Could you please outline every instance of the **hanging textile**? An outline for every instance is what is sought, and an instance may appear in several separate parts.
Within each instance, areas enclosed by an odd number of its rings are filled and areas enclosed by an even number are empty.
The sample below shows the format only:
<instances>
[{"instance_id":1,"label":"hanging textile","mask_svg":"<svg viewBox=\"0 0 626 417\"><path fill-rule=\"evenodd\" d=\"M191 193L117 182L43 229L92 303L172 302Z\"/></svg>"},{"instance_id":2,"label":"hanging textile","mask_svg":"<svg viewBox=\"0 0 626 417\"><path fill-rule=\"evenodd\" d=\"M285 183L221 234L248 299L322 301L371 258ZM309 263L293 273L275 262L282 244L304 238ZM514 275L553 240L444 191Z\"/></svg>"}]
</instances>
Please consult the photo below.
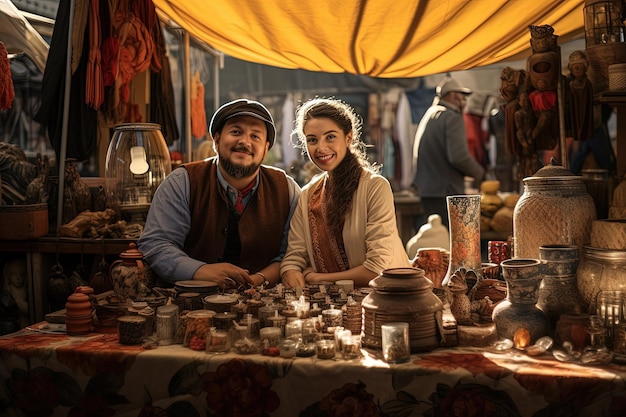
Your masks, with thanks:
<instances>
[{"instance_id":1,"label":"hanging textile","mask_svg":"<svg viewBox=\"0 0 626 417\"><path fill-rule=\"evenodd\" d=\"M104 101L104 84L102 71L101 54L100 48L101 46L101 35L99 9L98 11L99 0L91 0L90 3L88 24L89 36L89 42L90 46L87 67L87 83L85 103L97 111Z\"/></svg>"},{"instance_id":2,"label":"hanging textile","mask_svg":"<svg viewBox=\"0 0 626 417\"><path fill-rule=\"evenodd\" d=\"M7 109L11 109L15 95L8 53L3 43L0 40L0 110Z\"/></svg>"},{"instance_id":3,"label":"hanging textile","mask_svg":"<svg viewBox=\"0 0 626 417\"><path fill-rule=\"evenodd\" d=\"M34 118L47 129L49 139L59 161L62 140L62 126L65 97L65 80L68 34L70 23L70 0L59 0L58 8L48 56L42 82L41 105ZM65 157L85 161L91 156L97 146L97 111L85 105L86 69L89 42L84 42L78 66L71 78L68 118L68 133L66 153Z\"/></svg>"},{"instance_id":4,"label":"hanging textile","mask_svg":"<svg viewBox=\"0 0 626 417\"><path fill-rule=\"evenodd\" d=\"M200 79L199 71L195 71L194 75L191 82L192 83L191 108L191 132L193 137L200 138L204 138L208 130L207 126L206 113L204 102L204 98L205 90L204 85Z\"/></svg>"},{"instance_id":5,"label":"hanging textile","mask_svg":"<svg viewBox=\"0 0 626 417\"><path fill-rule=\"evenodd\" d=\"M76 0L74 6L74 11L71 30L72 37L71 60L71 73L74 74L78 68L80 61L84 45L84 43L89 41L85 33L88 24L89 16L92 12L90 9L92 5L92 0Z\"/></svg>"},{"instance_id":6,"label":"hanging textile","mask_svg":"<svg viewBox=\"0 0 626 417\"><path fill-rule=\"evenodd\" d=\"M174 142L180 138L176 117L175 102L175 98L171 72L170 62L166 54L166 45L161 22L157 17L155 8L151 0L144 0L146 10L145 14L153 17L148 17L148 20L153 23L148 23L148 27L154 38L154 48L153 61L151 66L150 81L151 100L150 111L150 120L161 125L161 130L168 146L171 146Z\"/></svg>"}]
</instances>

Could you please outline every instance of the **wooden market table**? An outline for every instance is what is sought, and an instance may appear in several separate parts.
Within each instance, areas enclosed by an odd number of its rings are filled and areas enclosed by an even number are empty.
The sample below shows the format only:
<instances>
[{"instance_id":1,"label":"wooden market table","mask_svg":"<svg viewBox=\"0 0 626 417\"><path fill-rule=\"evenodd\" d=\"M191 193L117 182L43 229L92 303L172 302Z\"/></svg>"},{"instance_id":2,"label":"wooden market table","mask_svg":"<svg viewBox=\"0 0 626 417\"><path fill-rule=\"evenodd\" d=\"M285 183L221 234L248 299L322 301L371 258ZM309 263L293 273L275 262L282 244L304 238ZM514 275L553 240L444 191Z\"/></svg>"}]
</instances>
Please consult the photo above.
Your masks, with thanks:
<instances>
[{"instance_id":1,"label":"wooden market table","mask_svg":"<svg viewBox=\"0 0 626 417\"><path fill-rule=\"evenodd\" d=\"M315 357L286 359L261 355L211 354L175 345L146 350L139 346L120 346L116 334L90 334L83 336L44 333L41 323L11 335L0 337L0 369L3 416L43 415L128 416L150 415L187 416L270 416L281 417L314 416L497 416L626 416L626 367L616 364L594 367L559 362L548 353L534 357L515 350L504 353L489 352L486 348L461 347L437 349L423 354L413 354L409 363L390 365L382 361L380 352L363 349L363 358L354 360L320 360Z\"/></svg>"}]
</instances>

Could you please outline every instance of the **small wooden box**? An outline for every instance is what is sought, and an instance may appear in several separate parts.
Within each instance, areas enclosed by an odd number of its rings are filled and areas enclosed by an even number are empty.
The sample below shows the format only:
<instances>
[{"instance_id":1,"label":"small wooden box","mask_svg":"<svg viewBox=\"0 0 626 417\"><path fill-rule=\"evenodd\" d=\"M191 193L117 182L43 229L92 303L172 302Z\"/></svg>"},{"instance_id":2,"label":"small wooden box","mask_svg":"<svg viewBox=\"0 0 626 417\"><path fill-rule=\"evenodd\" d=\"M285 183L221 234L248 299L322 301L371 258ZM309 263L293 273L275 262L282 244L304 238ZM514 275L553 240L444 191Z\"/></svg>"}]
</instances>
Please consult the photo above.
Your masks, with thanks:
<instances>
[{"instance_id":1,"label":"small wooden box","mask_svg":"<svg viewBox=\"0 0 626 417\"><path fill-rule=\"evenodd\" d=\"M7 240L24 240L43 236L48 234L49 229L48 216L48 207L46 203L41 204L19 205L0 205L0 239Z\"/></svg>"}]
</instances>

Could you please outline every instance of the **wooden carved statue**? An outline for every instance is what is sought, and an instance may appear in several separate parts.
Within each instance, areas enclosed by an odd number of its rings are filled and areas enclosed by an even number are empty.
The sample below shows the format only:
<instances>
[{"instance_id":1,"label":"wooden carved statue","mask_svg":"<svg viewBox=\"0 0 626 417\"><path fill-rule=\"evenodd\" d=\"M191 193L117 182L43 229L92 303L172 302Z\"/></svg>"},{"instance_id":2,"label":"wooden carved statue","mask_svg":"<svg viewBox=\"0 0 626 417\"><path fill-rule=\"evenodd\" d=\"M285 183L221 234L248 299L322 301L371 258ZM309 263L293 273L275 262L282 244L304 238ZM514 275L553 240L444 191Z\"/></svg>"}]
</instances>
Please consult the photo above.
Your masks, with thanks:
<instances>
[{"instance_id":1,"label":"wooden carved statue","mask_svg":"<svg viewBox=\"0 0 626 417\"><path fill-rule=\"evenodd\" d=\"M505 137L507 151L518 158L517 180L533 175L537 171L539 164L538 151L553 150L559 142L560 137L558 91L560 76L560 55L556 36L552 27L547 25L541 26L529 26L532 55L528 58L526 71L513 69L509 67L504 68L501 74L501 83L500 94L507 103L505 107Z\"/></svg>"},{"instance_id":2,"label":"wooden carved statue","mask_svg":"<svg viewBox=\"0 0 626 417\"><path fill-rule=\"evenodd\" d=\"M522 179L526 177L531 176L538 170L538 163L537 150L535 146L534 133L537 123L534 113L529 100L528 94L522 92L518 99L520 107L515 113L514 117L515 123L516 135L515 152L519 159L517 174L517 179Z\"/></svg>"},{"instance_id":3,"label":"wooden carved statue","mask_svg":"<svg viewBox=\"0 0 626 417\"><path fill-rule=\"evenodd\" d=\"M516 148L516 144L515 113L520 107L518 100L519 95L523 90L526 78L526 70L516 70L507 66L502 71L500 77L501 81L500 94L505 102L504 108L505 130L505 147L508 153L513 155L517 155Z\"/></svg>"},{"instance_id":4,"label":"wooden carved statue","mask_svg":"<svg viewBox=\"0 0 626 417\"><path fill-rule=\"evenodd\" d=\"M568 64L568 70L570 71L568 87L569 87L568 101L569 107L569 118L572 138L577 141L589 139L593 136L593 89L592 84L587 75L588 62L584 51L575 51L570 54Z\"/></svg>"},{"instance_id":5,"label":"wooden carved statue","mask_svg":"<svg viewBox=\"0 0 626 417\"><path fill-rule=\"evenodd\" d=\"M528 88L528 97L536 118L536 123L532 133L532 139L537 150L551 150L557 145L559 137L559 130L557 100L558 77L560 77L560 59L556 42L557 36L553 34L553 28L547 25L541 26L530 26L532 54L527 61L527 68L530 84Z\"/></svg>"}]
</instances>

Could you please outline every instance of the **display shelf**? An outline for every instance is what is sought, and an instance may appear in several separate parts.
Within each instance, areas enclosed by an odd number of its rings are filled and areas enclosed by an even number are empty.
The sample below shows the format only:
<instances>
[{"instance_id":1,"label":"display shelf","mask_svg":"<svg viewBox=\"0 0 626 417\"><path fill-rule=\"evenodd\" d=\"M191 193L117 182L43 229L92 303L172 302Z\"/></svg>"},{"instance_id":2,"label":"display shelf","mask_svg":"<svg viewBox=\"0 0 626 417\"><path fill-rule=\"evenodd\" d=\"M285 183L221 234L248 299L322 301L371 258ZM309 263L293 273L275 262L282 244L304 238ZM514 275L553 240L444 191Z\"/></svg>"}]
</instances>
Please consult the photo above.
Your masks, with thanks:
<instances>
[{"instance_id":1,"label":"display shelf","mask_svg":"<svg viewBox=\"0 0 626 417\"><path fill-rule=\"evenodd\" d=\"M27 240L0 240L0 253L7 255L21 253L26 258L27 276L27 288L29 312L29 319L31 324L44 320L45 314L49 313L47 298L47 288L50 272L53 265L58 262L69 266L66 257L75 259L82 264L90 264L104 256L111 261L116 259L118 255L129 248L129 244L135 242L135 239L88 239L44 237ZM67 273L72 272L68 268Z\"/></svg>"},{"instance_id":2,"label":"display shelf","mask_svg":"<svg viewBox=\"0 0 626 417\"><path fill-rule=\"evenodd\" d=\"M135 242L135 239L84 239L70 238L42 237L29 240L0 240L0 251L7 252L26 252L49 253L80 254L95 254L116 255L128 249L130 243Z\"/></svg>"}]
</instances>

